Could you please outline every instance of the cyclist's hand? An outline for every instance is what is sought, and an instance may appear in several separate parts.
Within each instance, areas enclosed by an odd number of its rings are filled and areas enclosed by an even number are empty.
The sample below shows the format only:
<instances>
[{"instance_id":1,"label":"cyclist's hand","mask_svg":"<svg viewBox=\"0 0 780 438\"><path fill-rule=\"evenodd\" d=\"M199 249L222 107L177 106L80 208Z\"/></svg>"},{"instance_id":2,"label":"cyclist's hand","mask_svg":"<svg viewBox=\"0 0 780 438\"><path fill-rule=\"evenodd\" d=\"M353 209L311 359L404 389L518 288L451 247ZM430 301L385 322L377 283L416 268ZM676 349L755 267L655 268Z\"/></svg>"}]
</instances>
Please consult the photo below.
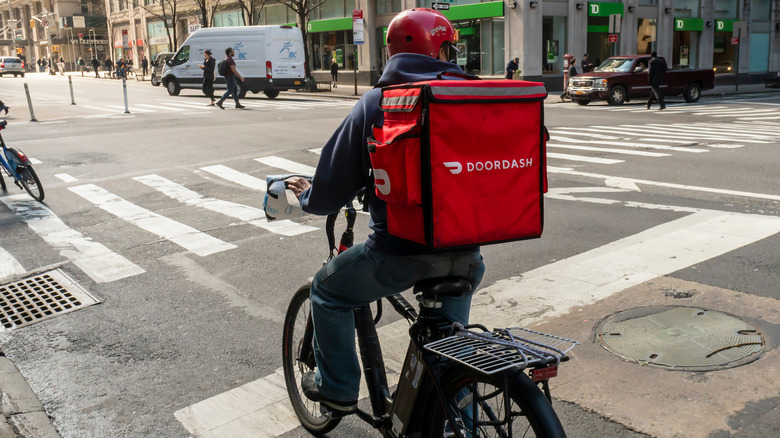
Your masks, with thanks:
<instances>
[{"instance_id":1,"label":"cyclist's hand","mask_svg":"<svg viewBox=\"0 0 780 438\"><path fill-rule=\"evenodd\" d=\"M308 189L311 185L307 179L299 177L295 177L285 180L287 186L292 190L296 197L299 197L304 191Z\"/></svg>"}]
</instances>

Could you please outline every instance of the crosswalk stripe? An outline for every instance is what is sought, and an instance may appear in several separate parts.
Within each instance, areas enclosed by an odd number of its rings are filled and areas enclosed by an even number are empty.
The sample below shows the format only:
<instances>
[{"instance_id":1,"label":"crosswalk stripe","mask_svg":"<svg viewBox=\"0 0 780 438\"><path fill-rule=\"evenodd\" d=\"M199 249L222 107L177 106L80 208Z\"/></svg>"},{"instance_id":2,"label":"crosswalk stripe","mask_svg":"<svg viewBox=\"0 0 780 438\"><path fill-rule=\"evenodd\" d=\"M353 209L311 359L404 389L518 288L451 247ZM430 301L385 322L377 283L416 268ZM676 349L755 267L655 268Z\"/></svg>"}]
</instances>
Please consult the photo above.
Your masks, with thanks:
<instances>
[{"instance_id":1,"label":"crosswalk stripe","mask_svg":"<svg viewBox=\"0 0 780 438\"><path fill-rule=\"evenodd\" d=\"M558 148L579 150L620 154L653 157L661 157L668 156L671 154L635 150L631 149L604 148L584 146L566 144L554 143L547 143L547 148Z\"/></svg>"},{"instance_id":2,"label":"crosswalk stripe","mask_svg":"<svg viewBox=\"0 0 780 438\"><path fill-rule=\"evenodd\" d=\"M756 111L727 114L722 114L712 115L712 117L720 118L729 117L740 117L738 118L746 117L750 117L773 116L780 116L780 112L776 111L758 110Z\"/></svg>"},{"instance_id":3,"label":"crosswalk stripe","mask_svg":"<svg viewBox=\"0 0 780 438\"><path fill-rule=\"evenodd\" d=\"M654 139L644 139L649 143L639 143L616 141L618 142L606 141L580 140L575 138L551 135L552 140L560 141L578 144L582 143L587 144L595 144L609 146L656 149L659 150L667 150L683 152L700 153L709 152L706 149L683 147L668 146L653 144ZM681 142L676 142L674 143L678 144ZM588 128L580 128L583 129L590 129Z\"/></svg>"},{"instance_id":4,"label":"crosswalk stripe","mask_svg":"<svg viewBox=\"0 0 780 438\"><path fill-rule=\"evenodd\" d=\"M761 139L767 139L771 136L739 131L730 126L725 126L721 125L715 126L706 126L708 127L693 125L686 125L680 128L688 132L716 133L723 135L727 134L732 137L743 137ZM662 129L670 125L651 124L646 126L656 127ZM677 127L677 124L672 126Z\"/></svg>"},{"instance_id":5,"label":"crosswalk stripe","mask_svg":"<svg viewBox=\"0 0 780 438\"><path fill-rule=\"evenodd\" d=\"M145 272L143 269L102 245L87 238L77 231L70 228L49 209L40 203L31 200L25 195L14 195L0 198L14 213L20 216L34 232L50 245L59 251L62 256L70 260L93 280L99 283L114 281Z\"/></svg>"},{"instance_id":6,"label":"crosswalk stripe","mask_svg":"<svg viewBox=\"0 0 780 438\"><path fill-rule=\"evenodd\" d=\"M323 148L316 148L312 149L307 150L317 155L321 155L322 151Z\"/></svg>"},{"instance_id":7,"label":"crosswalk stripe","mask_svg":"<svg viewBox=\"0 0 780 438\"><path fill-rule=\"evenodd\" d=\"M155 111L141 108L138 108L138 106L143 106L143 104L135 104L133 105L128 107L128 110L132 112L151 113ZM120 105L106 105L107 107L112 108L118 109L124 111L125 107Z\"/></svg>"},{"instance_id":8,"label":"crosswalk stripe","mask_svg":"<svg viewBox=\"0 0 780 438\"><path fill-rule=\"evenodd\" d=\"M78 181L78 179L68 174L62 173L58 174L53 175L58 178L67 183Z\"/></svg>"},{"instance_id":9,"label":"crosswalk stripe","mask_svg":"<svg viewBox=\"0 0 780 438\"><path fill-rule=\"evenodd\" d=\"M141 111L150 112L155 112L155 110L174 111L180 111L183 109L176 107L171 107L158 105L144 104L137 104L133 106L141 106L145 108ZM152 108L150 109L145 109L147 108Z\"/></svg>"},{"instance_id":10,"label":"crosswalk stripe","mask_svg":"<svg viewBox=\"0 0 780 438\"><path fill-rule=\"evenodd\" d=\"M224 179L254 190L265 192L267 189L267 184L265 180L235 170L229 167L222 165L215 165L213 166L201 167L200 169L207 172Z\"/></svg>"},{"instance_id":11,"label":"crosswalk stripe","mask_svg":"<svg viewBox=\"0 0 780 438\"><path fill-rule=\"evenodd\" d=\"M236 246L201 232L194 228L155 213L129 202L122 198L111 193L100 187L93 184L87 184L68 188L69 190L79 195L104 210L140 228L167 239L188 250L200 256L205 256L235 248Z\"/></svg>"},{"instance_id":12,"label":"crosswalk stripe","mask_svg":"<svg viewBox=\"0 0 780 438\"><path fill-rule=\"evenodd\" d=\"M718 128L729 129L738 128L740 132L750 133L767 137L775 137L780 135L780 132L776 130L774 124L770 126L765 125L757 121L752 122L748 121L743 121L738 120L731 124L726 127L722 124L713 125L703 124L692 125L694 126L704 128Z\"/></svg>"},{"instance_id":13,"label":"crosswalk stripe","mask_svg":"<svg viewBox=\"0 0 780 438\"><path fill-rule=\"evenodd\" d=\"M634 127L621 125L620 127L614 127L610 129L614 132L621 132L634 135L646 135L650 136L654 139L667 139L676 141L683 140L695 140L712 139L719 140L720 137L713 135L702 135L690 133L685 133L680 131L655 128L650 133L648 128L640 126ZM742 139L739 141L743 141L753 143L765 143L767 141ZM607 127L594 127L597 128L602 129Z\"/></svg>"},{"instance_id":14,"label":"crosswalk stripe","mask_svg":"<svg viewBox=\"0 0 780 438\"><path fill-rule=\"evenodd\" d=\"M291 173L307 175L313 175L315 171L315 168L310 166L294 162L293 161L275 156L268 156L266 157L256 158L255 161L257 161L268 166L284 170Z\"/></svg>"},{"instance_id":15,"label":"crosswalk stripe","mask_svg":"<svg viewBox=\"0 0 780 438\"><path fill-rule=\"evenodd\" d=\"M4 248L0 247L0 281L3 281L7 279L25 274L27 272L22 265L10 254Z\"/></svg>"},{"instance_id":16,"label":"crosswalk stripe","mask_svg":"<svg viewBox=\"0 0 780 438\"><path fill-rule=\"evenodd\" d=\"M603 158L582 156L576 155L556 153L552 153L548 152L547 155L548 158L552 158L566 160L587 162L599 164L615 164L624 162L624 160L611 159Z\"/></svg>"},{"instance_id":17,"label":"crosswalk stripe","mask_svg":"<svg viewBox=\"0 0 780 438\"><path fill-rule=\"evenodd\" d=\"M27 156L31 164L35 165L39 164L43 164L41 163L43 162L35 158Z\"/></svg>"},{"instance_id":18,"label":"crosswalk stripe","mask_svg":"<svg viewBox=\"0 0 780 438\"><path fill-rule=\"evenodd\" d=\"M317 228L296 223L289 220L268 221L263 210L245 205L213 198L208 198L158 175L145 175L134 179L148 186L157 190L173 199L191 206L198 207L232 217L275 233L287 236L293 236L317 230Z\"/></svg>"},{"instance_id":19,"label":"crosswalk stripe","mask_svg":"<svg viewBox=\"0 0 780 438\"><path fill-rule=\"evenodd\" d=\"M743 120L776 120L780 119L780 114L777 115L769 117L741 117L738 119Z\"/></svg>"},{"instance_id":20,"label":"crosswalk stripe","mask_svg":"<svg viewBox=\"0 0 780 438\"><path fill-rule=\"evenodd\" d=\"M166 103L162 103L161 105L176 107L180 107L190 109L203 109L210 105L205 103L201 104L187 103L182 103L168 102Z\"/></svg>"},{"instance_id":21,"label":"crosswalk stripe","mask_svg":"<svg viewBox=\"0 0 780 438\"><path fill-rule=\"evenodd\" d=\"M116 111L115 109L97 106L88 105L84 104L80 104L81 107L106 112L115 113Z\"/></svg>"}]
</instances>

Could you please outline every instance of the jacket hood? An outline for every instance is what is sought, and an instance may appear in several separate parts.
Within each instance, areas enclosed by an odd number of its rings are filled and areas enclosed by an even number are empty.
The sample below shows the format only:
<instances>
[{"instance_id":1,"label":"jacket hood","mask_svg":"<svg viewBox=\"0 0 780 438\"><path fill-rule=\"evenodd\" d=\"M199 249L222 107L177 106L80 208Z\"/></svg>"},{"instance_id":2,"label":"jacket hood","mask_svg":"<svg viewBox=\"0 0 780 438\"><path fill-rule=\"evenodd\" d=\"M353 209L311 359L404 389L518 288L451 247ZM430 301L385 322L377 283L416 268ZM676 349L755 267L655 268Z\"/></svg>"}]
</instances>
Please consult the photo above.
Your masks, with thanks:
<instances>
[{"instance_id":1,"label":"jacket hood","mask_svg":"<svg viewBox=\"0 0 780 438\"><path fill-rule=\"evenodd\" d=\"M436 79L436 75L443 72L447 72L461 74L465 74L459 66L449 62L445 62L430 56L410 53L400 53L393 56L388 60L383 73L376 85L377 87Z\"/></svg>"}]
</instances>

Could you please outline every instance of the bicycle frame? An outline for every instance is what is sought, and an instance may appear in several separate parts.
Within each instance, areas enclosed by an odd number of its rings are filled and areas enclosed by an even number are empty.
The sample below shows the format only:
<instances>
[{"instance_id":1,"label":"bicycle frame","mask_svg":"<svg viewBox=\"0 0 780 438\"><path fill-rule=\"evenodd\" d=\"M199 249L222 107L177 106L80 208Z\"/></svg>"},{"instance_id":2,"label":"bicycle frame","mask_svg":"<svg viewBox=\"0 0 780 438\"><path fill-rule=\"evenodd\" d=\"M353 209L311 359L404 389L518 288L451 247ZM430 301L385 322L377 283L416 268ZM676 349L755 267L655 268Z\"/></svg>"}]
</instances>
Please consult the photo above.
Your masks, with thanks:
<instances>
[{"instance_id":1,"label":"bicycle frame","mask_svg":"<svg viewBox=\"0 0 780 438\"><path fill-rule=\"evenodd\" d=\"M8 175L18 181L21 177L16 169L21 166L25 167L31 164L26 155L20 151L12 148L7 148L7 147L0 133L0 146L3 152L0 158L0 162Z\"/></svg>"}]
</instances>

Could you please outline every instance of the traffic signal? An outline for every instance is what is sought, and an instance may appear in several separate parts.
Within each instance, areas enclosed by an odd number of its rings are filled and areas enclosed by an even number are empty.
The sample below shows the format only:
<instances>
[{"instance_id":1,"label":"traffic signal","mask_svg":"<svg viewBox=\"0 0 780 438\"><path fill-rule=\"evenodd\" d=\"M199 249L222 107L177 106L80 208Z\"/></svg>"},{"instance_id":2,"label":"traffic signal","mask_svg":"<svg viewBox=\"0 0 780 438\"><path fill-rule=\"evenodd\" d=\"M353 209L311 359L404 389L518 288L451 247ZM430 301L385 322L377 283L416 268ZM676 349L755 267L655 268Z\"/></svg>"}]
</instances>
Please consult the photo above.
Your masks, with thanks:
<instances>
[{"instance_id":1,"label":"traffic signal","mask_svg":"<svg viewBox=\"0 0 780 438\"><path fill-rule=\"evenodd\" d=\"M36 20L32 19L30 19L30 28L34 29L36 26Z\"/></svg>"},{"instance_id":2,"label":"traffic signal","mask_svg":"<svg viewBox=\"0 0 780 438\"><path fill-rule=\"evenodd\" d=\"M24 49L22 48L16 48L16 51L17 55L23 55L24 51Z\"/></svg>"}]
</instances>

